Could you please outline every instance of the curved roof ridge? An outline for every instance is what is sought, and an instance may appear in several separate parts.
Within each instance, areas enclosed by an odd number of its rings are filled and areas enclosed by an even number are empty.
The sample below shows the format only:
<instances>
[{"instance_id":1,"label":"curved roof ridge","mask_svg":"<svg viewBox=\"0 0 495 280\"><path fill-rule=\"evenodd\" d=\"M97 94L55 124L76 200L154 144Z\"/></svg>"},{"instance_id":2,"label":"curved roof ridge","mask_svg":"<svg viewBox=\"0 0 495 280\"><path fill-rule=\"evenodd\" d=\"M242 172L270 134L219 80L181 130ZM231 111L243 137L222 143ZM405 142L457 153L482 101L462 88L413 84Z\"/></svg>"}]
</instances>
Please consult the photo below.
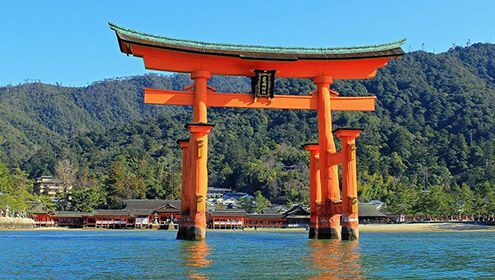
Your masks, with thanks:
<instances>
[{"instance_id":1,"label":"curved roof ridge","mask_svg":"<svg viewBox=\"0 0 495 280\"><path fill-rule=\"evenodd\" d=\"M262 46L258 45L232 44L220 43L214 43L191 40L179 39L164 37L137 31L116 25L116 24L109 22L110 28L115 31L119 39L132 41L136 40L143 43L172 46L193 48L202 49L205 53L207 50L220 51L262 53L287 54L308 54L331 55L365 53L389 51L394 50L400 51L399 55L404 52L400 49L407 39L403 39L387 43L361 46L324 48L294 47Z\"/></svg>"}]
</instances>

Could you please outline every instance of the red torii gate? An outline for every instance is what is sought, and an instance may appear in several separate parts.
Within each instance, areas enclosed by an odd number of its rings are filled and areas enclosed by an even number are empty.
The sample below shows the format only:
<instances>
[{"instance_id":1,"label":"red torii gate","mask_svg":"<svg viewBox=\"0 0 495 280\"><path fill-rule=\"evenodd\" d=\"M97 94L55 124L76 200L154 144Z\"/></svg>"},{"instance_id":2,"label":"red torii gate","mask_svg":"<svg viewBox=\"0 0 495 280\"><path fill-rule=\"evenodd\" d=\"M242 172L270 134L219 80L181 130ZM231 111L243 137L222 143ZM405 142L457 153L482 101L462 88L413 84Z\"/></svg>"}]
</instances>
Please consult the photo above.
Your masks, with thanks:
<instances>
[{"instance_id":1,"label":"red torii gate","mask_svg":"<svg viewBox=\"0 0 495 280\"><path fill-rule=\"evenodd\" d=\"M311 199L310 238L358 239L357 186L355 144L355 138L359 136L360 130L354 129L340 129L334 132L342 142L342 150L337 153L332 133L332 110L351 111L374 111L376 97L342 97L330 89L331 82L340 79L365 79L375 77L378 68L385 66L390 58L398 57L404 54L401 46L405 40L379 45L345 48L289 48L218 44L168 38L138 32L110 24L110 28L116 32L121 52L143 58L146 69L190 73L195 83L181 91L151 89L145 88L145 104L193 106L193 122L186 125L191 134L190 140L179 140L183 155L182 199L181 219L177 239L200 240L205 238L206 222L206 195L208 182L207 165L208 135L214 125L208 123L207 114L207 107L225 107L317 110L318 122L318 143L304 146L310 153L311 166L310 171L310 195ZM258 70L274 70L277 77L298 78L310 78L316 84L317 90L308 96L280 95L256 98L251 94L229 93L218 93L206 83L212 74L244 76L253 77ZM342 164L342 200L339 185L337 164ZM341 228L341 214L343 223Z\"/></svg>"}]
</instances>

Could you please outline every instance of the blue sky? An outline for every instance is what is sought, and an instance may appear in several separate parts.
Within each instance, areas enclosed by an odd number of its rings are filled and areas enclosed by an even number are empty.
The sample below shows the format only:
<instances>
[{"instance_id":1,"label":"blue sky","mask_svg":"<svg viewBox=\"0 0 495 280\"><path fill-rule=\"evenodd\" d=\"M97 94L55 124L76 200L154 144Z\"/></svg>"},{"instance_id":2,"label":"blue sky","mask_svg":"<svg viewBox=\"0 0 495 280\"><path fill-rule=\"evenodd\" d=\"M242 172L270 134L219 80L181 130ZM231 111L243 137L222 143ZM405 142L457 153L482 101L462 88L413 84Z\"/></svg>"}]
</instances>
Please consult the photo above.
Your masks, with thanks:
<instances>
[{"instance_id":1,"label":"blue sky","mask_svg":"<svg viewBox=\"0 0 495 280\"><path fill-rule=\"evenodd\" d=\"M17 84L29 79L72 86L83 86L101 79L142 74L147 73L140 59L126 56L119 52L115 36L107 26L108 21L140 31L171 37L217 42L288 46L323 47L349 46L387 42L403 38L409 39L403 50L408 51L423 49L433 52L445 51L454 44L465 45L467 41L495 43L495 1L489 0L456 1L438 0L388 1L379 0L313 1L268 0L260 1L129 1L121 0L91 1L35 1L11 0L0 5L0 85Z\"/></svg>"}]
</instances>

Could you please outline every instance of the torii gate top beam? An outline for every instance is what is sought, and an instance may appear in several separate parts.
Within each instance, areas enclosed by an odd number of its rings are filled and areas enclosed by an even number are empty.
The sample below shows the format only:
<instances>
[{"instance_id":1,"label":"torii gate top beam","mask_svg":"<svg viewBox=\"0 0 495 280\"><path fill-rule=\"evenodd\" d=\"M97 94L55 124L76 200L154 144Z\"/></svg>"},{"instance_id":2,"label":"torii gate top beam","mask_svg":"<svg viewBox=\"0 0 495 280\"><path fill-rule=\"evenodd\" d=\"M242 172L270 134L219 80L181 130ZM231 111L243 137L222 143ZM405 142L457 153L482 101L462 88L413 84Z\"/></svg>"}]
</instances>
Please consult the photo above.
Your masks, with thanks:
<instances>
[{"instance_id":1,"label":"torii gate top beam","mask_svg":"<svg viewBox=\"0 0 495 280\"><path fill-rule=\"evenodd\" d=\"M340 79L364 79L374 77L378 68L385 66L390 58L401 56L405 53L401 48L405 40L398 41L386 44L356 47L336 48L297 48L220 44L175 39L151 35L124 28L110 23L110 28L116 32L121 52L143 58L147 69L175 72L184 72L207 71L212 74L223 75L254 76L253 69L266 69L277 70L276 77L299 78L312 78L323 75L330 76L335 80Z\"/></svg>"}]
</instances>

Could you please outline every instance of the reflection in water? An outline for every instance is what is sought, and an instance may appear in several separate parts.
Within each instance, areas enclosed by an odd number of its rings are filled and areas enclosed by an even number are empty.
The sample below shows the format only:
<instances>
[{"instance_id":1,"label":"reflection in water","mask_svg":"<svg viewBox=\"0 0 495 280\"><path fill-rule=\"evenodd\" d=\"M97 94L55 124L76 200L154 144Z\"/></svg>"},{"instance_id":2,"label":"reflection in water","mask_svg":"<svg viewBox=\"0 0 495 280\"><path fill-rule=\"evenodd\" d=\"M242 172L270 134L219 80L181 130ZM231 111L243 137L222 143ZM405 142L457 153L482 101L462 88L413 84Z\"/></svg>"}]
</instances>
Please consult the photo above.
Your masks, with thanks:
<instances>
[{"instance_id":1,"label":"reflection in water","mask_svg":"<svg viewBox=\"0 0 495 280\"><path fill-rule=\"evenodd\" d=\"M192 279L208 279L208 277L199 271L199 269L209 267L213 261L207 259L210 253L210 250L206 242L207 241L199 241L193 242L187 241L183 241L181 245L181 257L184 262L184 266L189 267L188 273L188 277Z\"/></svg>"},{"instance_id":2,"label":"reflection in water","mask_svg":"<svg viewBox=\"0 0 495 280\"><path fill-rule=\"evenodd\" d=\"M310 269L318 273L318 275L313 279L361 279L365 278L365 272L361 267L361 256L359 250L359 243L356 241L348 242L336 240L309 240L308 243Z\"/></svg>"}]
</instances>

